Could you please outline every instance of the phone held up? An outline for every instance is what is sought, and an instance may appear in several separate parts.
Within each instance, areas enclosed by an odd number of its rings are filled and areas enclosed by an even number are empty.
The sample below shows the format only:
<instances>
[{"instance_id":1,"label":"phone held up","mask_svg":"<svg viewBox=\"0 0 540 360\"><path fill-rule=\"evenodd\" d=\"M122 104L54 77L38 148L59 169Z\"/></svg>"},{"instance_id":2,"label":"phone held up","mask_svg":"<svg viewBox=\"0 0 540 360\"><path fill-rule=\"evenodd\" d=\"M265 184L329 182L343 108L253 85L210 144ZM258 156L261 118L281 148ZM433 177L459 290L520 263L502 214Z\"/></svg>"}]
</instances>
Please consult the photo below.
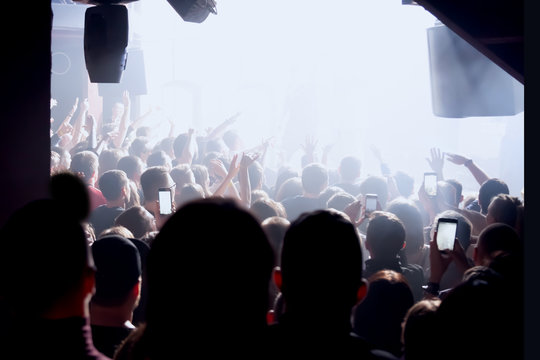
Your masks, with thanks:
<instances>
[{"instance_id":1,"label":"phone held up","mask_svg":"<svg viewBox=\"0 0 540 360\"><path fill-rule=\"evenodd\" d=\"M437 246L440 252L447 252L453 250L455 238L456 238L458 220L454 218L440 218L437 223Z\"/></svg>"},{"instance_id":2,"label":"phone held up","mask_svg":"<svg viewBox=\"0 0 540 360\"><path fill-rule=\"evenodd\" d=\"M159 211L160 215L168 215L172 214L172 192L171 188L160 188L158 192L159 207Z\"/></svg>"},{"instance_id":3,"label":"phone held up","mask_svg":"<svg viewBox=\"0 0 540 360\"><path fill-rule=\"evenodd\" d=\"M435 197L437 194L437 174L434 172L425 172L424 175L424 189L426 193L429 197Z\"/></svg>"},{"instance_id":4,"label":"phone held up","mask_svg":"<svg viewBox=\"0 0 540 360\"><path fill-rule=\"evenodd\" d=\"M366 194L365 197L365 214L369 214L371 213L377 209L377 205L378 195L376 194Z\"/></svg>"}]
</instances>

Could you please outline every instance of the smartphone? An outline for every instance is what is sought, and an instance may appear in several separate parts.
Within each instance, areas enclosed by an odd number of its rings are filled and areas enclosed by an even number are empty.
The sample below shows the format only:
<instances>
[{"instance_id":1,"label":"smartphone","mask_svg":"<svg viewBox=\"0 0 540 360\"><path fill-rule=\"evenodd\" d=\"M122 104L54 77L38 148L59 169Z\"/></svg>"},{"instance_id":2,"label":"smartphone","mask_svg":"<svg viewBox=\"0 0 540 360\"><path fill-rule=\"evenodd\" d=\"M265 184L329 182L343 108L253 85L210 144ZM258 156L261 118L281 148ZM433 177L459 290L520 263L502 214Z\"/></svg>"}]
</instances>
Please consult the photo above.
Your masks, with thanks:
<instances>
[{"instance_id":1,"label":"smartphone","mask_svg":"<svg viewBox=\"0 0 540 360\"><path fill-rule=\"evenodd\" d=\"M159 207L159 211L161 215L170 215L172 212L172 190L169 188L160 188L158 192Z\"/></svg>"},{"instance_id":2,"label":"smartphone","mask_svg":"<svg viewBox=\"0 0 540 360\"><path fill-rule=\"evenodd\" d=\"M426 193L429 197L435 197L437 194L437 174L434 172L425 172L424 175L424 189Z\"/></svg>"},{"instance_id":3,"label":"smartphone","mask_svg":"<svg viewBox=\"0 0 540 360\"><path fill-rule=\"evenodd\" d=\"M376 194L366 194L365 197L365 213L368 214L376 210L377 209L377 205L378 195Z\"/></svg>"},{"instance_id":4,"label":"smartphone","mask_svg":"<svg viewBox=\"0 0 540 360\"><path fill-rule=\"evenodd\" d=\"M437 225L437 244L439 251L444 252L451 250L453 250L455 238L456 238L458 221L454 218L439 218Z\"/></svg>"}]
</instances>

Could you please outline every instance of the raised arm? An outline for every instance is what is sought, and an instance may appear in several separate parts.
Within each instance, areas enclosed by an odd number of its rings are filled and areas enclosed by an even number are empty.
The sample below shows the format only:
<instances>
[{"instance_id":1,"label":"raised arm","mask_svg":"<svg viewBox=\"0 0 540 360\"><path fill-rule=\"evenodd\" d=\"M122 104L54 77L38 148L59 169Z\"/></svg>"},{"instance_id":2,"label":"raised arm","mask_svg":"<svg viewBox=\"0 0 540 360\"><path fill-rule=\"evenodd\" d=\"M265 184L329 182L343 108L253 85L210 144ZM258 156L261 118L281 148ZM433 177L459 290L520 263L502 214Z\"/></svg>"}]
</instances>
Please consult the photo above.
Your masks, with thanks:
<instances>
[{"instance_id":1,"label":"raised arm","mask_svg":"<svg viewBox=\"0 0 540 360\"><path fill-rule=\"evenodd\" d=\"M479 185L482 185L485 181L489 179L489 176L473 162L473 160L465 157L461 155L449 153L446 153L447 159L451 162L457 165L463 165L467 168L477 181Z\"/></svg>"},{"instance_id":2,"label":"raised arm","mask_svg":"<svg viewBox=\"0 0 540 360\"><path fill-rule=\"evenodd\" d=\"M440 149L438 148L431 148L431 158L426 158L427 161L432 170L437 173L437 180L440 181L444 180L443 173L444 161L444 157L445 153L441 153Z\"/></svg>"},{"instance_id":3,"label":"raised arm","mask_svg":"<svg viewBox=\"0 0 540 360\"><path fill-rule=\"evenodd\" d=\"M240 200L240 196L233 183L234 177L239 173L240 167L238 160L238 154L235 154L232 159L230 165L229 170L224 177L223 180L216 190L212 196L218 196L223 197L228 187L231 187L236 198ZM211 166L219 166L223 167L223 163L219 159L215 159L211 161ZM227 170L221 169L225 171Z\"/></svg>"},{"instance_id":4,"label":"raised arm","mask_svg":"<svg viewBox=\"0 0 540 360\"><path fill-rule=\"evenodd\" d=\"M125 90L122 97L124 106L124 111L121 118L118 130L118 135L113 139L113 143L116 148L121 148L127 133L128 129L128 122L130 118L131 109L131 103L130 96L128 90Z\"/></svg>"},{"instance_id":5,"label":"raised arm","mask_svg":"<svg viewBox=\"0 0 540 360\"><path fill-rule=\"evenodd\" d=\"M243 203L248 207L250 207L251 201L251 187L248 170L249 166L254 163L257 158L259 158L259 154L249 155L251 154L243 154L242 158L240 162L240 168L238 174L238 178L240 189L240 198Z\"/></svg>"}]
</instances>

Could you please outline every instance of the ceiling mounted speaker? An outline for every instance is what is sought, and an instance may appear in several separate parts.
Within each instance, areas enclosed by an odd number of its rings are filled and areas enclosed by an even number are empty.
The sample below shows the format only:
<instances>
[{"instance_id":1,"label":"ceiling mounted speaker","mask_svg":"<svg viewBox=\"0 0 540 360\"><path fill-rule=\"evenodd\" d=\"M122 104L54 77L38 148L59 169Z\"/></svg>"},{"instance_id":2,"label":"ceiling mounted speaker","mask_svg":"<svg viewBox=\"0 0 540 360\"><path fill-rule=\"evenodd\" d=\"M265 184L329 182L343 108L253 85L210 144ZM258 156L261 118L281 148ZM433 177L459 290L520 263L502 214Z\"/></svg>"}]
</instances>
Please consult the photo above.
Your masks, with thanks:
<instances>
[{"instance_id":1,"label":"ceiling mounted speaker","mask_svg":"<svg viewBox=\"0 0 540 360\"><path fill-rule=\"evenodd\" d=\"M217 14L216 5L215 0L167 0L169 3L180 16L184 21L188 22L201 23L207 18L210 13Z\"/></svg>"},{"instance_id":2,"label":"ceiling mounted speaker","mask_svg":"<svg viewBox=\"0 0 540 360\"><path fill-rule=\"evenodd\" d=\"M129 32L127 8L123 5L97 5L87 9L85 15L84 42L84 52L86 65L91 83L119 83L126 65L127 59L127 53L126 49L128 42L128 34Z\"/></svg>"}]
</instances>

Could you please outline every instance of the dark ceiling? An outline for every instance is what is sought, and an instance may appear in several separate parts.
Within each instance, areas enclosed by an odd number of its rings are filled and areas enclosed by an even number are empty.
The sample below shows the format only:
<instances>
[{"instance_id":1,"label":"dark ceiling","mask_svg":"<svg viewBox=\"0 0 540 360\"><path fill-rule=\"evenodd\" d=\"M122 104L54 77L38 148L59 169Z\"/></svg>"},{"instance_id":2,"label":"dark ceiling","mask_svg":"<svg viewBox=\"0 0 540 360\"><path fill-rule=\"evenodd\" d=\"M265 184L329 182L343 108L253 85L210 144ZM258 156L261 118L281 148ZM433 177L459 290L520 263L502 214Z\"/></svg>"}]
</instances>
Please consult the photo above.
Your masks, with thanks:
<instances>
[{"instance_id":1,"label":"dark ceiling","mask_svg":"<svg viewBox=\"0 0 540 360\"><path fill-rule=\"evenodd\" d=\"M416 4L423 7L449 28L524 85L524 0L415 0Z\"/></svg>"}]
</instances>

